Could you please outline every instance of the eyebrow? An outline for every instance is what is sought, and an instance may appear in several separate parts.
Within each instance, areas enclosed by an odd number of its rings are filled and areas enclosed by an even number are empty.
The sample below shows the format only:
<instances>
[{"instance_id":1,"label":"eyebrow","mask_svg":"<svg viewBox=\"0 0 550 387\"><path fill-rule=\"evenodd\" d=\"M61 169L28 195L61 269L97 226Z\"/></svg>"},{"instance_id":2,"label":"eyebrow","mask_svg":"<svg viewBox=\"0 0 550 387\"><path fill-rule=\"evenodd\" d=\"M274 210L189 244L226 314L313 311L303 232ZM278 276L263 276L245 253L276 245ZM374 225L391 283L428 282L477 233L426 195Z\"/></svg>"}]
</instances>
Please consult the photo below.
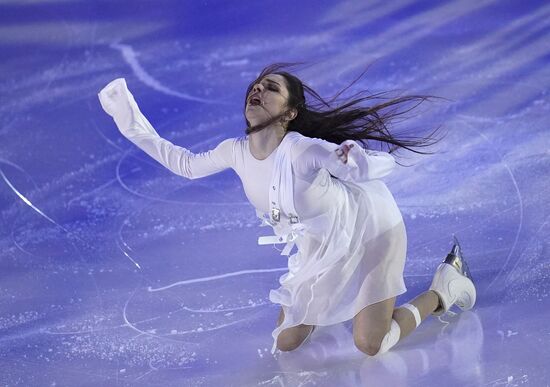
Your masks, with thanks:
<instances>
[{"instance_id":1,"label":"eyebrow","mask_svg":"<svg viewBox=\"0 0 550 387\"><path fill-rule=\"evenodd\" d=\"M263 78L268 82L273 83L279 86L280 88L280 84L270 79L266 78Z\"/></svg>"}]
</instances>

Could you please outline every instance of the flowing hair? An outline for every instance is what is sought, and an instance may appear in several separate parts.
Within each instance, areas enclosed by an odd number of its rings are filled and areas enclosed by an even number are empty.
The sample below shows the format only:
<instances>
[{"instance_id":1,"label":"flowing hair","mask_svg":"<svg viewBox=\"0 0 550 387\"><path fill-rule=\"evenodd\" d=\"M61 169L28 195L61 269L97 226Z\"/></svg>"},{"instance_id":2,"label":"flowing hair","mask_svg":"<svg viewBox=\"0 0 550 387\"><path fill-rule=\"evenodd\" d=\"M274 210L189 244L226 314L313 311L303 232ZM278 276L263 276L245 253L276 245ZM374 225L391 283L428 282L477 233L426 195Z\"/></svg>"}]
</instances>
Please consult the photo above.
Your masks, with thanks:
<instances>
[{"instance_id":1,"label":"flowing hair","mask_svg":"<svg viewBox=\"0 0 550 387\"><path fill-rule=\"evenodd\" d=\"M364 148L373 148L371 142L376 142L380 149L391 153L401 148L420 154L429 154L433 153L423 149L438 142L441 138L435 137L441 127L436 128L426 136L397 136L390 132L389 128L398 118L403 119L406 113L410 112L423 102L430 99L442 98L428 95L411 95L391 97L389 92L381 92L367 95L367 91L360 91L338 105L334 105L335 100L361 78L365 74L366 70L349 85L340 91L328 101L322 98L318 93L295 76L281 69L295 66L301 63L275 63L264 68L259 75L248 87L245 97L245 111L248 97L254 85L268 74L277 74L282 76L286 79L289 96L287 104L288 110L257 125L253 126L246 120L247 127L245 131L247 135L261 130L274 123L281 120L290 109L296 109L298 114L294 119L289 122L286 131L296 131L305 136L322 139L339 145L344 141L349 139L359 141ZM373 101L378 102L366 107L362 104ZM306 92L309 97L306 101Z\"/></svg>"}]
</instances>

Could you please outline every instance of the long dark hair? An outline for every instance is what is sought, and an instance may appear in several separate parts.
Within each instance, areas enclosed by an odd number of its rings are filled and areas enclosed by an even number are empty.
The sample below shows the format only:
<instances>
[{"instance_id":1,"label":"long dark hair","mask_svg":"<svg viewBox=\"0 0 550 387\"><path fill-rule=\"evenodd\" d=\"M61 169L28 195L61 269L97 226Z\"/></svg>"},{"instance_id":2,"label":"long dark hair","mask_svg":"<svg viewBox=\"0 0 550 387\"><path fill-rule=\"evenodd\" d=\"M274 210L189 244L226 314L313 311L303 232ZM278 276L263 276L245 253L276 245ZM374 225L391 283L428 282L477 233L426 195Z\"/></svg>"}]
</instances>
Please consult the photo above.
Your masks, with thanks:
<instances>
[{"instance_id":1,"label":"long dark hair","mask_svg":"<svg viewBox=\"0 0 550 387\"><path fill-rule=\"evenodd\" d=\"M391 92L381 92L373 94L369 94L365 91L358 92L337 106L332 106L335 100L361 78L365 74L366 70L349 85L337 93L330 101L326 101L320 95L294 75L280 69L297 66L301 63L275 63L264 68L260 74L248 87L245 97L245 110L248 97L254 85L268 74L277 74L285 77L289 94L287 105L289 110L295 108L298 113L296 117L288 123L286 130L298 132L305 136L323 139L332 143L339 144L348 139L355 140L361 143L363 147L372 149L375 142L381 149L391 153L400 148L421 154L428 154L432 153L421 149L431 146L441 139L435 136L440 132L440 126L424 136L396 135L392 134L388 128L398 118L405 118L406 114L428 99L441 98L427 95L411 95L391 97ZM283 118L284 113L252 127L247 119L246 135L259 131ZM360 106L366 101L380 101L372 106ZM310 100L306 101L305 92L310 96Z\"/></svg>"}]
</instances>

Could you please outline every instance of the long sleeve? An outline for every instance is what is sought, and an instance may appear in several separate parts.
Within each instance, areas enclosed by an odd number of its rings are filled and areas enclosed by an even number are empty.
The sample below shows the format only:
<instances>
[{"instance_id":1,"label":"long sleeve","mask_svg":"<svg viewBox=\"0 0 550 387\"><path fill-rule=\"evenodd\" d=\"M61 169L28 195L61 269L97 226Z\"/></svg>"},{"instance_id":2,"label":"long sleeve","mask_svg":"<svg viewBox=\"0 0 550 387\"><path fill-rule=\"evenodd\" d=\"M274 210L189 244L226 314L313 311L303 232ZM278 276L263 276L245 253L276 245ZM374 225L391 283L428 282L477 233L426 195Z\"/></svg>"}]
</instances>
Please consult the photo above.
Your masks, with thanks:
<instances>
[{"instance_id":1,"label":"long sleeve","mask_svg":"<svg viewBox=\"0 0 550 387\"><path fill-rule=\"evenodd\" d=\"M230 138L223 141L214 149L207 152L195 154L160 137L148 120L141 112L133 96L128 89L124 78L119 78L111 82L100 91L98 95L103 108L114 120L121 133L129 140L175 174L191 179L203 177L233 167L234 138Z\"/></svg>"},{"instance_id":2,"label":"long sleeve","mask_svg":"<svg viewBox=\"0 0 550 387\"><path fill-rule=\"evenodd\" d=\"M380 178L389 174L394 168L396 164L394 158L389 153L380 151L367 150L361 147L361 145L353 140L346 140L340 145L335 144L318 138L309 138L300 145L299 154L296 162L298 173L307 175L322 168L328 170L330 174L340 179L347 181L361 182ZM343 163L338 157L335 150L339 148L345 144L348 145L354 144L354 147L349 150L347 163Z\"/></svg>"}]
</instances>

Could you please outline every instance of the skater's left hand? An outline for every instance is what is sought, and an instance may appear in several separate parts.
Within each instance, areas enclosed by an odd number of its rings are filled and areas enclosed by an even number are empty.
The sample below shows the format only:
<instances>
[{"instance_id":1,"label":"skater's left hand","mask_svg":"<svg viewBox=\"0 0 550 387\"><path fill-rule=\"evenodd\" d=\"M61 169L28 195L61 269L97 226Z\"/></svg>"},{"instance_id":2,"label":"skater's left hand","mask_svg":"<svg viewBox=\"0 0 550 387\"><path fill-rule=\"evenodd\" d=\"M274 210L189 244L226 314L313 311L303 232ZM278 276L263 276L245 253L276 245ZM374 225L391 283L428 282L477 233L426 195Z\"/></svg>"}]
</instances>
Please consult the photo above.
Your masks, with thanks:
<instances>
[{"instance_id":1,"label":"skater's left hand","mask_svg":"<svg viewBox=\"0 0 550 387\"><path fill-rule=\"evenodd\" d=\"M337 149L335 151L337 155L344 164L348 163L347 162L348 157L347 156L350 150L354 145L355 144L351 144L349 145L345 144L343 145Z\"/></svg>"}]
</instances>

